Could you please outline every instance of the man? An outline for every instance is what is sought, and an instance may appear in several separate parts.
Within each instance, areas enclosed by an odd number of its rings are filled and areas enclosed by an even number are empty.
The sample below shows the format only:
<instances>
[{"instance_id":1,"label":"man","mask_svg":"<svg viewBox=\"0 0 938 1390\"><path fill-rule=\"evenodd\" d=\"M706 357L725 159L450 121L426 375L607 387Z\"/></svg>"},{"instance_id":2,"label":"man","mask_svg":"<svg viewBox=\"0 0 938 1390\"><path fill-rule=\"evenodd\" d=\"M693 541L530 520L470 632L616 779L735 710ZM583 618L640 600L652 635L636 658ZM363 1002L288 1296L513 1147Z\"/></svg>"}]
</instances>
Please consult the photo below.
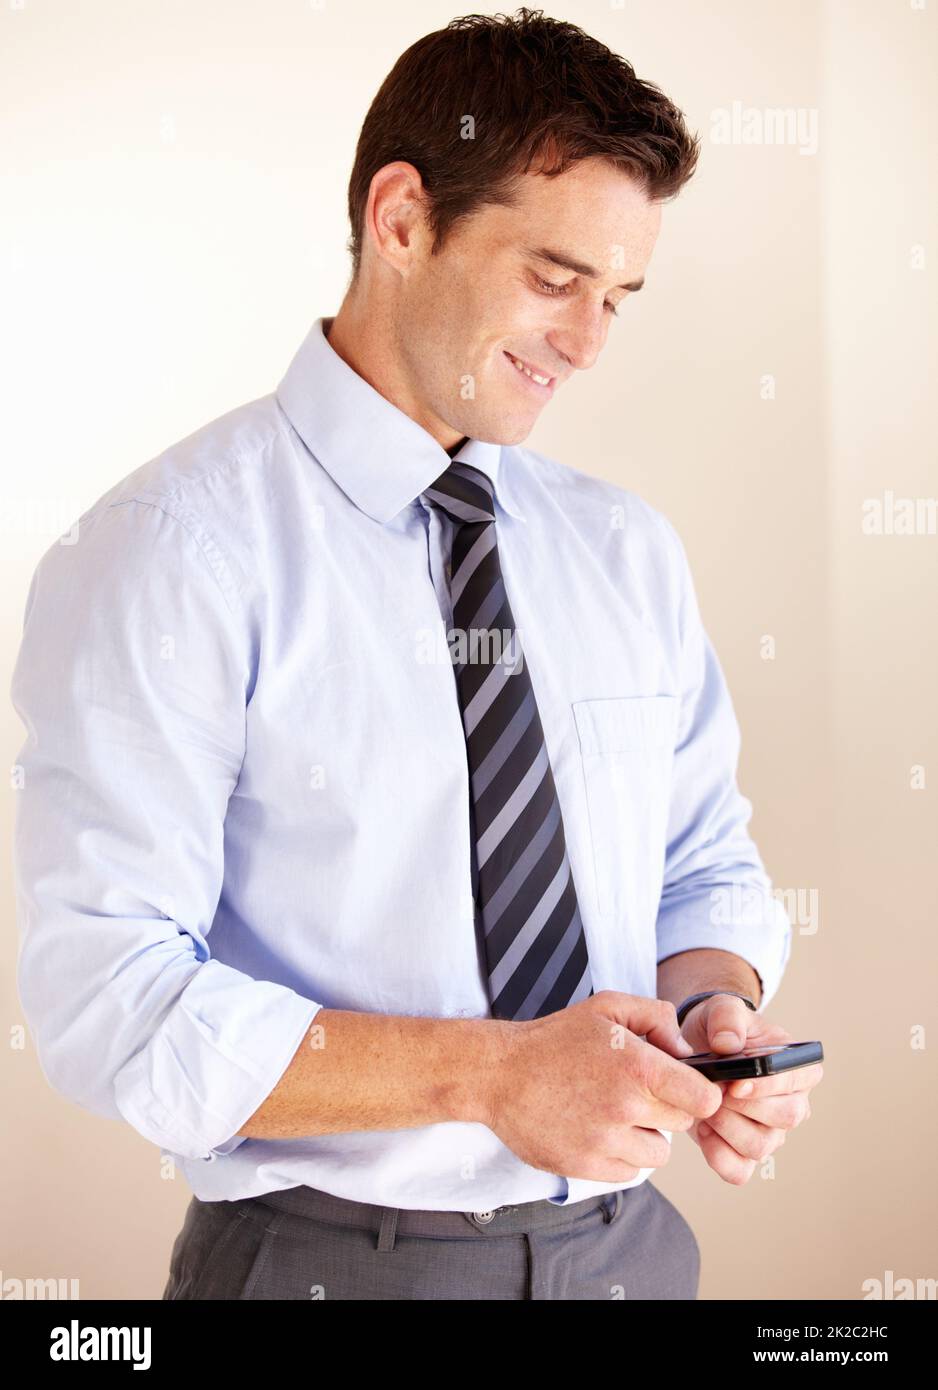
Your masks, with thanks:
<instances>
[{"instance_id":1,"label":"man","mask_svg":"<svg viewBox=\"0 0 938 1390\"><path fill-rule=\"evenodd\" d=\"M577 28L522 10L514 19L468 16L409 48L380 89L362 130L349 190L353 278L337 315L316 320L275 393L229 413L128 475L80 518L78 544L50 548L33 577L12 696L28 730L16 834L22 999L49 1082L82 1106L126 1121L180 1162L195 1194L175 1246L164 1299L695 1298L700 1254L688 1224L647 1179L668 1160L673 1131L688 1131L717 1176L739 1185L805 1116L820 1066L741 1089L708 1082L681 1058L790 1039L761 1015L788 962L790 927L745 827L752 810L734 782L740 736L722 673L703 628L682 543L668 521L633 494L520 447L555 390L597 361L613 317L642 286L666 200L691 176L698 152L673 104Z\"/></svg>"}]
</instances>

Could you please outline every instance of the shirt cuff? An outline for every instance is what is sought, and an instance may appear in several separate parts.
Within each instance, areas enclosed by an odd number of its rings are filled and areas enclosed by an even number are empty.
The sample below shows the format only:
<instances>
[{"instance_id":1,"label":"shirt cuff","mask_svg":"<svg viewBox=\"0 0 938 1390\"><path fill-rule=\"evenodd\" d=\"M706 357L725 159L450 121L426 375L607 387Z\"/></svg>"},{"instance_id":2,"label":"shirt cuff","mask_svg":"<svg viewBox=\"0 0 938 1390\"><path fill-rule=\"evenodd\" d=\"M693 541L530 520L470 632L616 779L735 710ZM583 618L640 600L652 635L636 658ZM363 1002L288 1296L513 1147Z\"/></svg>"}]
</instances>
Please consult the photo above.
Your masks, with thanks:
<instances>
[{"instance_id":1,"label":"shirt cuff","mask_svg":"<svg viewBox=\"0 0 938 1390\"><path fill-rule=\"evenodd\" d=\"M204 962L147 1044L120 1069L114 1080L115 1101L121 1114L138 1132L172 1156L210 1161L236 1148L245 1137L236 1133L280 1081L322 1004L308 1000L286 986L252 979L215 959Z\"/></svg>"},{"instance_id":2,"label":"shirt cuff","mask_svg":"<svg viewBox=\"0 0 938 1390\"><path fill-rule=\"evenodd\" d=\"M746 961L758 974L762 987L762 996L757 1008L762 1012L777 992L789 958L791 946L791 925L786 911L779 898L745 886L741 894L742 902L733 901L733 913L725 920L709 892L701 898L684 899L660 911L657 926L657 963L676 953L697 949L717 949L731 952Z\"/></svg>"}]
</instances>

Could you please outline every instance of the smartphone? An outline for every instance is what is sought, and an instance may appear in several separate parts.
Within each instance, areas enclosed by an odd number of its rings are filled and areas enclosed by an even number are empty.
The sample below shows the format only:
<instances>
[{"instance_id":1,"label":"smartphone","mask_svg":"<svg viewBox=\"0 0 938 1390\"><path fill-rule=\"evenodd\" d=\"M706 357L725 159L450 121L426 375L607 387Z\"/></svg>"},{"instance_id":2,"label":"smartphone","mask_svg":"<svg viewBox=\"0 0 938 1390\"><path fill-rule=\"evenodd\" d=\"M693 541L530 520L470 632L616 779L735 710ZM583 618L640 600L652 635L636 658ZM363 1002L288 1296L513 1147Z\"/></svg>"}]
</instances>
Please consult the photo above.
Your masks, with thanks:
<instances>
[{"instance_id":1,"label":"smartphone","mask_svg":"<svg viewBox=\"0 0 938 1390\"><path fill-rule=\"evenodd\" d=\"M695 1068L709 1079L716 1081L730 1081L742 1078L758 1078L823 1061L823 1048L819 1041L803 1042L745 1049L737 1054L702 1053L678 1059Z\"/></svg>"}]
</instances>

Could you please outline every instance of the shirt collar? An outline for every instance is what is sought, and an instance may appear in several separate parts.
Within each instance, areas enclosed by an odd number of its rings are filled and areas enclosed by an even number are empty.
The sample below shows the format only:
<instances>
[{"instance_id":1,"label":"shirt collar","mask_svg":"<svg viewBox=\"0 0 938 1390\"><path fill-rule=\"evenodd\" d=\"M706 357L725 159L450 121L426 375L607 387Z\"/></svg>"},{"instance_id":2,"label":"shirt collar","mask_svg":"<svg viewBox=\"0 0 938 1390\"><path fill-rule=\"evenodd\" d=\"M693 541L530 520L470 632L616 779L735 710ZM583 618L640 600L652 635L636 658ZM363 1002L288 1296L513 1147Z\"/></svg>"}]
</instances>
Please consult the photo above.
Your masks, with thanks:
<instances>
[{"instance_id":1,"label":"shirt collar","mask_svg":"<svg viewBox=\"0 0 938 1390\"><path fill-rule=\"evenodd\" d=\"M356 506L381 524L392 519L443 473L452 460L443 447L424 429L371 386L334 351L325 335L333 319L319 316L313 324L276 389L276 398L295 429L317 460ZM524 520L511 491L502 446L468 438L455 457L487 473L494 485L497 505L514 517Z\"/></svg>"}]
</instances>

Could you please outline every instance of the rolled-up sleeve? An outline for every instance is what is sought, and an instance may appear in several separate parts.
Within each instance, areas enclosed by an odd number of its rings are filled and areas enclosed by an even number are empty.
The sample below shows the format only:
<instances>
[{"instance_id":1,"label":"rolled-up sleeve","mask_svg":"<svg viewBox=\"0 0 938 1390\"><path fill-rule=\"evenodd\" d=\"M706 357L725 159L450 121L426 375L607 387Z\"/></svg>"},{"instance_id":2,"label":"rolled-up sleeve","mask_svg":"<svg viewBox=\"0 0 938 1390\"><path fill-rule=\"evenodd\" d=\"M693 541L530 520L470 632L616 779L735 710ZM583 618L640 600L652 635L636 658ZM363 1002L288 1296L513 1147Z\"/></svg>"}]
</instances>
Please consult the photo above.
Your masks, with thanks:
<instances>
[{"instance_id":1,"label":"rolled-up sleeve","mask_svg":"<svg viewBox=\"0 0 938 1390\"><path fill-rule=\"evenodd\" d=\"M740 731L722 669L703 625L683 542L669 522L662 518L675 548L681 656L681 696L676 737L663 885L657 921L657 961L679 952L707 947L729 951L746 960L761 977L763 1008L778 990L791 950L791 925L783 904L774 893L758 851L747 829L753 804L739 792L736 779L740 744Z\"/></svg>"},{"instance_id":2,"label":"rolled-up sleeve","mask_svg":"<svg viewBox=\"0 0 938 1390\"><path fill-rule=\"evenodd\" d=\"M10 696L28 734L15 764L14 875L20 943L19 996L46 1078L57 1091L97 1115L124 1119L149 1140L177 1156L209 1160L245 1141L236 1133L276 1085L321 1006L280 983L255 979L211 957L208 940L224 882L224 816L242 764L252 655L224 558L204 529L158 503L136 499L107 504L81 520L76 544L55 544L43 555L32 578Z\"/></svg>"}]
</instances>

